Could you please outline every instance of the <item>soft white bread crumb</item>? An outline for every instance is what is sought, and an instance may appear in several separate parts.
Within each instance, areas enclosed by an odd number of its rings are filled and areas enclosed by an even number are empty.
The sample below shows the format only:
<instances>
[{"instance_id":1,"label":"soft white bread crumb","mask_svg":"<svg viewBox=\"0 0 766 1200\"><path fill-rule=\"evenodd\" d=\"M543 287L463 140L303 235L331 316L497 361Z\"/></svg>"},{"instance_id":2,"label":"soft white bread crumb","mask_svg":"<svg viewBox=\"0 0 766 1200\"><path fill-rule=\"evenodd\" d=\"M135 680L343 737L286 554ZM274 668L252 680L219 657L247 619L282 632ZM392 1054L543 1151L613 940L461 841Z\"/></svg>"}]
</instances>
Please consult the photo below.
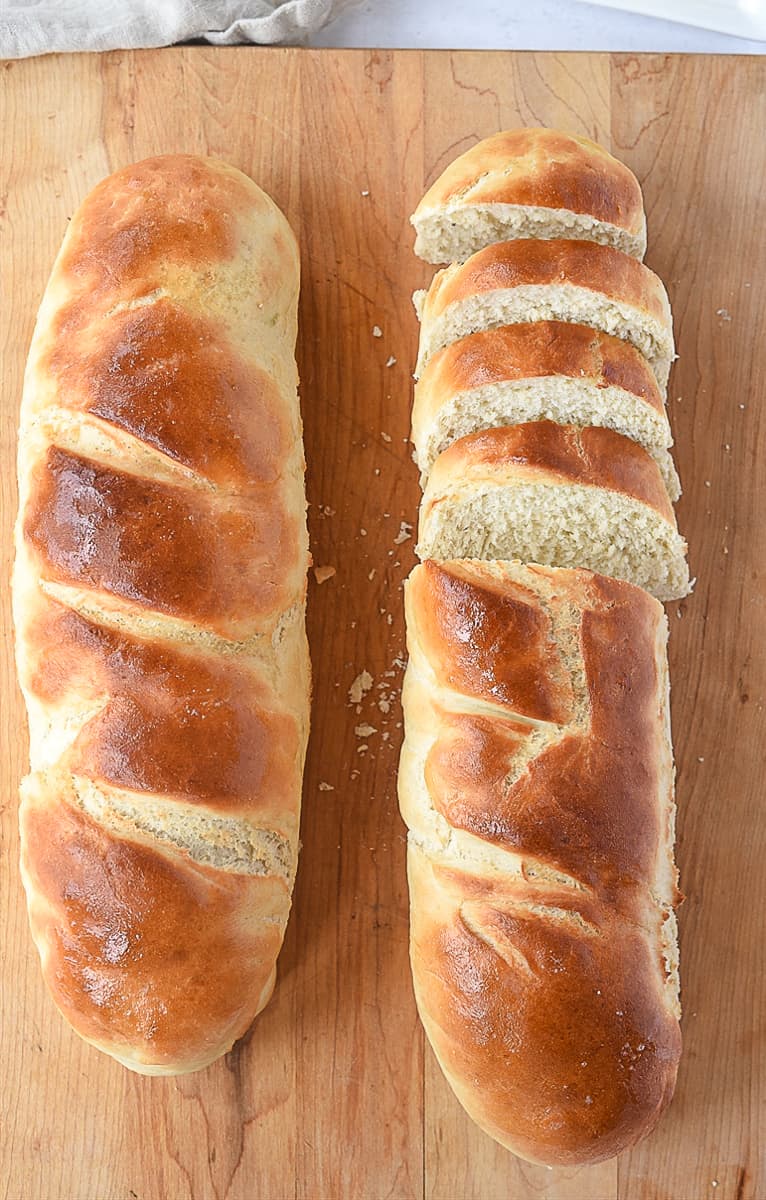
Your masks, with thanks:
<instances>
[{"instance_id":1,"label":"soft white bread crumb","mask_svg":"<svg viewBox=\"0 0 766 1200\"><path fill-rule=\"evenodd\" d=\"M593 380L560 375L522 380L506 380L451 394L431 418L418 412L418 391L413 416L413 438L423 486L438 455L455 441L478 430L541 420L584 426L600 426L614 430L640 444L657 462L671 500L676 501L681 495L680 481L669 450L672 436L667 416L623 388L598 386Z\"/></svg>"},{"instance_id":2,"label":"soft white bread crumb","mask_svg":"<svg viewBox=\"0 0 766 1200\"><path fill-rule=\"evenodd\" d=\"M454 302L432 320L423 320L415 375L420 375L432 355L440 349L472 333L514 323L555 320L583 324L628 341L647 359L664 394L666 390L673 350L673 340L667 324L655 318L650 312L591 289L564 282L557 284L527 285L484 292ZM421 318L425 317L425 304L416 292L416 309L420 301Z\"/></svg>"},{"instance_id":3,"label":"soft white bread crumb","mask_svg":"<svg viewBox=\"0 0 766 1200\"><path fill-rule=\"evenodd\" d=\"M660 600L679 599L690 592L684 540L667 520L647 505L608 489L569 484L530 484L497 486L441 498L432 505L427 491L424 500L417 553L421 559L447 560L452 559L518 560L556 567L582 567L639 585Z\"/></svg>"},{"instance_id":4,"label":"soft white bread crumb","mask_svg":"<svg viewBox=\"0 0 766 1200\"><path fill-rule=\"evenodd\" d=\"M587 215L566 210L498 203L478 204L463 204L459 203L420 212L412 219L416 229L415 254L431 264L464 261L474 253L493 243L520 238L558 239L563 238L585 240L613 247L641 260L646 250L645 223L641 232L635 234Z\"/></svg>"}]
</instances>

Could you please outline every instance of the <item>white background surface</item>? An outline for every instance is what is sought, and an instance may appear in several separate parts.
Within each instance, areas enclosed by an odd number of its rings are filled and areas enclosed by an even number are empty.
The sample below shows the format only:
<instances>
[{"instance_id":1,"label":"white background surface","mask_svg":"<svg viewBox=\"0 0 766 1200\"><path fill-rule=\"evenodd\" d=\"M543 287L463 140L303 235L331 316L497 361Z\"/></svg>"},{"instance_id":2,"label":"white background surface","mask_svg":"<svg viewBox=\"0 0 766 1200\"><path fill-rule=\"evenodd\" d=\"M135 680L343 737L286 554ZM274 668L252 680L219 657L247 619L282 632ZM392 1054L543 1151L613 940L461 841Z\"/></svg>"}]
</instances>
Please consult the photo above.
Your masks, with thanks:
<instances>
[{"instance_id":1,"label":"white background surface","mask_svg":"<svg viewBox=\"0 0 766 1200\"><path fill-rule=\"evenodd\" d=\"M442 0L366 0L342 12L309 43L316 46L349 47L477 49L530 49L765 54L766 44L684 25L570 0L461 0L460 4Z\"/></svg>"}]
</instances>

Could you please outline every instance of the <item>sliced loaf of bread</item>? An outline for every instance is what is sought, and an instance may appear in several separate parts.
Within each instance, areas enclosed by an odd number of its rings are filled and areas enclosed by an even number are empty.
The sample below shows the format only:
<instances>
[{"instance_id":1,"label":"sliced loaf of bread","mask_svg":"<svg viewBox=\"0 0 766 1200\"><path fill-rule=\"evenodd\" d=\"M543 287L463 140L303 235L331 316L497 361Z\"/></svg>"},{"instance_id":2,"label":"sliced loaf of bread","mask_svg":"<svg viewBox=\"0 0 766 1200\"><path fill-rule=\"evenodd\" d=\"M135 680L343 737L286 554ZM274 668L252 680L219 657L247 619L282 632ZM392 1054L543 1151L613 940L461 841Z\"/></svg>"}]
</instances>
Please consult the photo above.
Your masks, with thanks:
<instances>
[{"instance_id":1,"label":"sliced loaf of bread","mask_svg":"<svg viewBox=\"0 0 766 1200\"><path fill-rule=\"evenodd\" d=\"M421 375L433 353L474 332L522 322L554 320L586 325L629 342L646 357L664 395L674 350L671 312L665 288L658 277L638 260L610 247L582 241L521 239L490 245L467 260L437 272L427 292L416 292L415 303L422 323L416 375Z\"/></svg>"},{"instance_id":2,"label":"sliced loaf of bread","mask_svg":"<svg viewBox=\"0 0 766 1200\"><path fill-rule=\"evenodd\" d=\"M411 218L416 231L415 254L433 264L464 260L490 243L517 238L577 238L611 246L640 259L646 250L646 226L640 185L630 169L589 139L546 128L523 128L502 132L479 142L451 163L429 189Z\"/></svg>"},{"instance_id":3,"label":"sliced loaf of bread","mask_svg":"<svg viewBox=\"0 0 766 1200\"><path fill-rule=\"evenodd\" d=\"M417 552L421 559L514 559L556 567L582 567L639 585L660 600L680 599L690 591L685 542L677 531L674 513L655 461L636 443L611 430L597 427L580 428L544 421L487 430L460 439L441 454L432 467L422 504Z\"/></svg>"},{"instance_id":4,"label":"sliced loaf of bread","mask_svg":"<svg viewBox=\"0 0 766 1200\"><path fill-rule=\"evenodd\" d=\"M641 444L656 461L672 501L680 497L680 483L669 452L673 438L659 387L644 357L629 343L584 326L549 320L501 327L469 335L442 349L431 358L415 388L411 433L423 485L437 456L457 439L486 428L548 419L564 424L605 426Z\"/></svg>"}]
</instances>

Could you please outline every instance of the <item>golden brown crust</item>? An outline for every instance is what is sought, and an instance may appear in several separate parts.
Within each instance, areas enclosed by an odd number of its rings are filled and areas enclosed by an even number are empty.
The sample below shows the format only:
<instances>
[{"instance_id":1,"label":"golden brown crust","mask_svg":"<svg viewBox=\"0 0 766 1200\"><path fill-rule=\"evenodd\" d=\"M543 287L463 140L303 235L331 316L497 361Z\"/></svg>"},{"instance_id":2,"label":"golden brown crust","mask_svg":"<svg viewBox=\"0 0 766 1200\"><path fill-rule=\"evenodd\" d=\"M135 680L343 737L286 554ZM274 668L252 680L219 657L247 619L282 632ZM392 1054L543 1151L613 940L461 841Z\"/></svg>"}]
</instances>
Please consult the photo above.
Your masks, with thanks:
<instances>
[{"instance_id":1,"label":"golden brown crust","mask_svg":"<svg viewBox=\"0 0 766 1200\"><path fill-rule=\"evenodd\" d=\"M71 289L95 297L102 291L121 290L123 302L129 299L134 285L143 293L148 276L172 263L196 270L201 262L213 263L234 257L238 249L234 218L251 215L258 199L245 177L220 163L211 169L210 162L192 155L167 155L143 160L119 170L101 181L89 194L76 215L74 237L70 238L57 267ZM67 332L74 310L67 306L61 312L57 333ZM261 201L264 211L270 203L265 196Z\"/></svg>"},{"instance_id":2,"label":"golden brown crust","mask_svg":"<svg viewBox=\"0 0 766 1200\"><path fill-rule=\"evenodd\" d=\"M443 1069L469 1113L500 1142L532 1161L575 1164L611 1157L647 1134L671 1097L681 1047L667 925L678 896L672 859L672 765L666 724L665 621L660 605L639 588L584 571L487 563L425 563L412 572L406 594L410 659L404 693L406 737L400 774L400 802L410 828L409 866L412 908L412 963L420 1013ZM548 690L548 719L525 698L524 683ZM438 820L470 840L451 859ZM519 675L519 685L501 690L495 681Z\"/></svg>"},{"instance_id":3,"label":"golden brown crust","mask_svg":"<svg viewBox=\"0 0 766 1200\"><path fill-rule=\"evenodd\" d=\"M292 833L297 827L300 792L300 731L294 714L284 709L273 687L247 661L229 660L201 648L134 636L102 626L55 602L44 599L28 624L25 686L49 714L88 713L60 765L99 784L196 803L219 813L241 814Z\"/></svg>"},{"instance_id":4,"label":"golden brown crust","mask_svg":"<svg viewBox=\"0 0 766 1200\"><path fill-rule=\"evenodd\" d=\"M302 768L308 725L309 664L303 619L308 554L294 347L299 276L296 240L275 204L250 180L226 164L182 155L146 160L103 180L74 215L44 296L29 357L21 416L14 600L19 677L29 711L32 772L22 787L23 870L32 927L46 979L64 1015L81 1035L136 1070L171 1074L200 1068L229 1049L271 993L296 864Z\"/></svg>"},{"instance_id":5,"label":"golden brown crust","mask_svg":"<svg viewBox=\"0 0 766 1200\"><path fill-rule=\"evenodd\" d=\"M656 462L639 444L609 429L596 426L580 428L549 421L540 421L480 431L459 439L435 459L423 503L423 518L427 519L432 508L440 503L447 492L468 490L477 484L545 483L590 486L609 490L647 505L675 527L675 515Z\"/></svg>"},{"instance_id":6,"label":"golden brown crust","mask_svg":"<svg viewBox=\"0 0 766 1200\"><path fill-rule=\"evenodd\" d=\"M655 378L646 360L632 345L620 339L582 325L553 321L542 321L500 327L467 336L439 351L431 358L415 388L415 403L421 422L433 419L448 400L460 393L491 384L556 376L589 381L599 388L616 387L629 393L664 415L664 403Z\"/></svg>"},{"instance_id":7,"label":"golden brown crust","mask_svg":"<svg viewBox=\"0 0 766 1200\"><path fill-rule=\"evenodd\" d=\"M654 647L663 610L644 591L615 580L586 572L530 568L530 579L548 577L557 592L543 606L534 591L480 569L481 564L427 562L413 572L408 585L408 600L419 645L442 687L506 707L506 714L439 714L445 724L424 765L433 804L452 825L510 849L520 849L609 894L629 881L653 884L660 831L661 807L653 802L661 792L660 764L645 753L658 735L659 681ZM565 667L553 614L569 602L580 610L576 629L587 687L587 730L584 735L575 695L578 683ZM560 725L563 730L510 789L505 781L520 746L518 729L506 723L514 715ZM536 698L544 689L548 703L528 703L528 691ZM500 786L488 789L493 778Z\"/></svg>"},{"instance_id":8,"label":"golden brown crust","mask_svg":"<svg viewBox=\"0 0 766 1200\"><path fill-rule=\"evenodd\" d=\"M121 472L52 446L33 474L22 534L45 562L48 579L100 589L143 607L199 623L233 640L247 635L256 620L262 622L288 606L305 565L298 513L286 513L278 493L249 498L247 503L236 504L231 498Z\"/></svg>"},{"instance_id":9,"label":"golden brown crust","mask_svg":"<svg viewBox=\"0 0 766 1200\"><path fill-rule=\"evenodd\" d=\"M273 377L236 353L219 323L193 314L168 299L111 315L107 324L96 323L53 343L45 365L66 407L92 414L138 438L174 460L223 487L245 489L276 482L294 435Z\"/></svg>"},{"instance_id":10,"label":"golden brown crust","mask_svg":"<svg viewBox=\"0 0 766 1200\"><path fill-rule=\"evenodd\" d=\"M524 286L568 285L598 293L642 311L662 326L669 326L670 314L664 287L658 277L637 259L614 248L585 241L558 239L545 240L528 238L493 244L474 254L463 264L447 268L435 275L426 295L421 318L423 326L441 316L450 305L479 294Z\"/></svg>"},{"instance_id":11,"label":"golden brown crust","mask_svg":"<svg viewBox=\"0 0 766 1200\"><path fill-rule=\"evenodd\" d=\"M565 209L614 225L637 237L641 235L644 223L642 194L638 181L630 170L600 146L586 138L546 128L523 128L502 132L480 141L452 162L427 191L413 215L413 224L432 209L455 204L502 204Z\"/></svg>"},{"instance_id":12,"label":"golden brown crust","mask_svg":"<svg viewBox=\"0 0 766 1200\"><path fill-rule=\"evenodd\" d=\"M544 676L536 669L549 643L549 623L532 602L533 598L525 587L487 576L481 593L476 589L473 570L457 563L448 571L429 560L412 573L408 586L409 606L419 639L428 645L432 670L438 685L482 699L503 704L529 720L562 723L571 719L573 701L568 677L553 647L548 656L548 671Z\"/></svg>"}]
</instances>

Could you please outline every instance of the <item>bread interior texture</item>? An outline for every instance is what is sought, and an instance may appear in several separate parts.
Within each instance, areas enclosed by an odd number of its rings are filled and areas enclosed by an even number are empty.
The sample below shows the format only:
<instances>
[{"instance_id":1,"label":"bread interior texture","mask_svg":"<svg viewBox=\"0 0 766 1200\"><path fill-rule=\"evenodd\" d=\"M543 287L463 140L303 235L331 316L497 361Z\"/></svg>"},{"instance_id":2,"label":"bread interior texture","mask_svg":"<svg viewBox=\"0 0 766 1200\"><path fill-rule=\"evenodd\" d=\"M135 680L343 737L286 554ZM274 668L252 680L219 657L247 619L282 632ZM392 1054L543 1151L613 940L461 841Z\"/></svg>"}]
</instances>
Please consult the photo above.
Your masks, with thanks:
<instances>
[{"instance_id":1,"label":"bread interior texture","mask_svg":"<svg viewBox=\"0 0 766 1200\"><path fill-rule=\"evenodd\" d=\"M423 324L417 370L419 375L433 354L456 341L475 332L523 322L555 320L586 325L617 337L633 345L647 360L664 395L673 354L672 337L663 323L645 311L596 291L566 283L552 285L523 285L476 294L448 305L442 314ZM420 301L416 295L416 308Z\"/></svg>"},{"instance_id":2,"label":"bread interior texture","mask_svg":"<svg viewBox=\"0 0 766 1200\"><path fill-rule=\"evenodd\" d=\"M474 490L462 498L446 496L424 509L417 552L422 559L512 559L558 567L584 567L605 575L635 583L661 600L679 599L690 592L684 541L670 523L646 504L606 489L578 485L522 484Z\"/></svg>"},{"instance_id":3,"label":"bread interior texture","mask_svg":"<svg viewBox=\"0 0 766 1200\"><path fill-rule=\"evenodd\" d=\"M491 244L521 238L564 239L589 241L613 247L638 259L642 259L646 248L645 229L638 235L588 215L562 209L501 203L459 204L452 206L448 204L418 216L414 222L417 233L414 253L429 263L438 264L454 261L463 262L476 252Z\"/></svg>"},{"instance_id":4,"label":"bread interior texture","mask_svg":"<svg viewBox=\"0 0 766 1200\"><path fill-rule=\"evenodd\" d=\"M563 376L552 376L525 380L512 380L489 384L455 394L443 403L418 450L418 464L425 479L439 454L459 438L480 430L548 419L558 423L609 428L642 445L658 464L671 500L676 501L681 493L680 482L668 448L673 441L667 417L624 389L612 386L600 387L591 381Z\"/></svg>"}]
</instances>

